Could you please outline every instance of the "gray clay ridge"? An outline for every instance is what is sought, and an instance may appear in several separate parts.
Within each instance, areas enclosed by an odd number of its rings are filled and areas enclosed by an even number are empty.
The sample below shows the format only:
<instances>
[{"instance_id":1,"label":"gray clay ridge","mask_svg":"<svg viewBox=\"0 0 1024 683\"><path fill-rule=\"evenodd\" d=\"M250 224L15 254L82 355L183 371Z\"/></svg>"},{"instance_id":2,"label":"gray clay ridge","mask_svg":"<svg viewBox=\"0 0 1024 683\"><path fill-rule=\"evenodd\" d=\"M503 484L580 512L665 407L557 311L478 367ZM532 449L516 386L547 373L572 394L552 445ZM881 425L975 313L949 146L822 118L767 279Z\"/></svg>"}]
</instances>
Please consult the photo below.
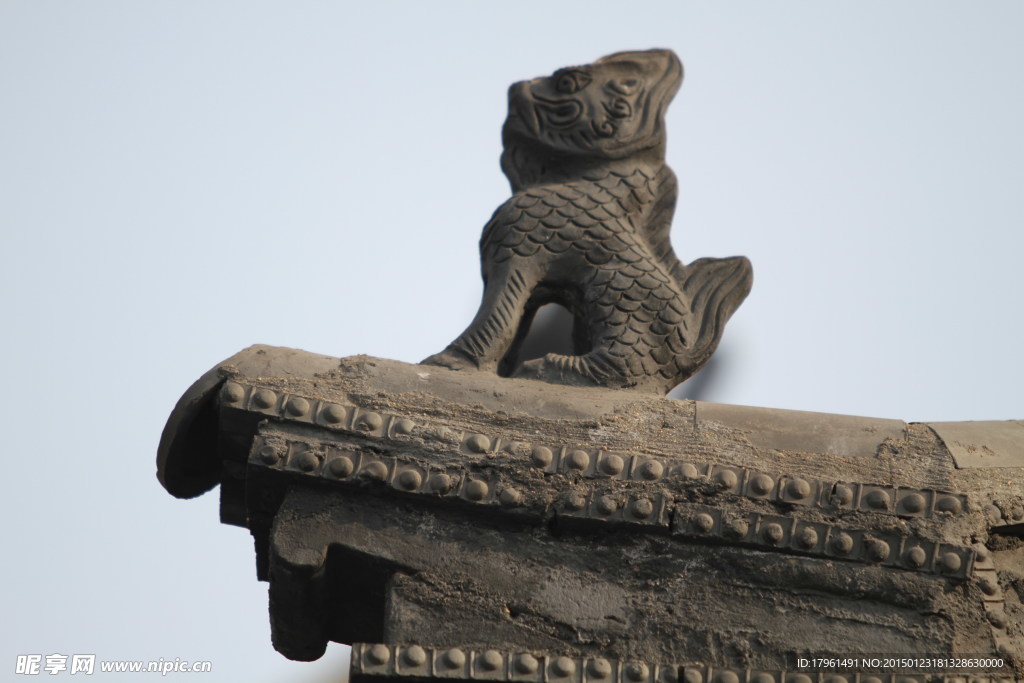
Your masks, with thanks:
<instances>
[{"instance_id":1,"label":"gray clay ridge","mask_svg":"<svg viewBox=\"0 0 1024 683\"><path fill-rule=\"evenodd\" d=\"M959 467L1017 467L1024 458L1024 421L1009 421L1001 422L979 421L977 422L937 422L928 424L943 441L954 457Z\"/></svg>"},{"instance_id":2,"label":"gray clay ridge","mask_svg":"<svg viewBox=\"0 0 1024 683\"><path fill-rule=\"evenodd\" d=\"M273 646L292 659L317 659L330 641L354 644L353 675L362 679L446 679L586 683L564 672L607 671L607 683L677 683L699 680L825 681L793 667L796 653L978 655L1004 658L998 680L1020 680L1024 650L1024 456L1005 450L1017 423L971 424L973 447L1005 453L999 463L961 463L929 424L666 399L631 391L566 386L361 357L336 359L289 349L252 346L202 376L180 400L160 441L159 476L172 495L189 498L221 484L221 521L249 528L256 542L257 577L269 583ZM926 683L935 671L906 670L899 680Z\"/></svg>"},{"instance_id":3,"label":"gray clay ridge","mask_svg":"<svg viewBox=\"0 0 1024 683\"><path fill-rule=\"evenodd\" d=\"M470 368L572 385L632 388L665 393L697 371L714 352L728 319L750 291L753 271L746 258L701 259L684 266L674 252L668 237L677 196L676 177L665 162L665 111L682 82L682 65L670 50L616 53L588 65L557 70L551 76L514 84L509 91L509 112L503 131L502 168L511 183L513 196L499 207L484 228L480 246L485 289L480 309L468 328L444 350L423 362L458 369ZM560 303L574 315L574 355L549 354L542 358L519 363L518 348L539 305Z\"/></svg>"},{"instance_id":4,"label":"gray clay ridge","mask_svg":"<svg viewBox=\"0 0 1024 683\"><path fill-rule=\"evenodd\" d=\"M503 165L515 192L486 226L481 244L486 292L480 312L465 333L425 366L361 356L340 359L291 349L255 345L218 364L186 390L166 423L158 451L158 479L172 495L188 499L220 486L221 521L248 529L255 542L257 579L268 582L272 645L290 659L316 660L330 642L353 644L351 676L356 683L495 681L506 683L1005 683L1024 681L1024 422L925 423L673 400L657 395L698 369L715 347L725 321L750 289L750 267L744 258L678 263L667 240L676 185L664 161L663 112L681 80L681 67L671 51L618 54L511 88ZM578 354L518 363L517 346L538 305L558 301L575 313ZM798 657L900 657L901 666L799 665ZM975 664L936 664L937 656Z\"/></svg>"}]
</instances>

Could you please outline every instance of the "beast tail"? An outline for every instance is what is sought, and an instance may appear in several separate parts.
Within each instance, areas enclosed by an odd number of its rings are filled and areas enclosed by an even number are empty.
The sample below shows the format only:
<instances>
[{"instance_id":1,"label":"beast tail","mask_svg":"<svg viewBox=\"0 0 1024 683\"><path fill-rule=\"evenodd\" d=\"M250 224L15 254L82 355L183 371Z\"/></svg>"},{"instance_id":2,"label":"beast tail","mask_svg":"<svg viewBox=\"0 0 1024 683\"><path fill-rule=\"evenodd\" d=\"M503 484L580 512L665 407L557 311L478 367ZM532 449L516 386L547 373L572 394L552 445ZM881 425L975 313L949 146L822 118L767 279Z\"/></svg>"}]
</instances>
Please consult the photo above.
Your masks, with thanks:
<instances>
[{"instance_id":1,"label":"beast tail","mask_svg":"<svg viewBox=\"0 0 1024 683\"><path fill-rule=\"evenodd\" d=\"M746 257L731 257L722 259L710 258L699 259L686 266L679 265L673 273L691 304L691 309L696 329L695 334L690 340L690 350L687 360L691 365L691 373L700 368L716 349L727 321L750 292L753 278L752 266Z\"/></svg>"}]
</instances>

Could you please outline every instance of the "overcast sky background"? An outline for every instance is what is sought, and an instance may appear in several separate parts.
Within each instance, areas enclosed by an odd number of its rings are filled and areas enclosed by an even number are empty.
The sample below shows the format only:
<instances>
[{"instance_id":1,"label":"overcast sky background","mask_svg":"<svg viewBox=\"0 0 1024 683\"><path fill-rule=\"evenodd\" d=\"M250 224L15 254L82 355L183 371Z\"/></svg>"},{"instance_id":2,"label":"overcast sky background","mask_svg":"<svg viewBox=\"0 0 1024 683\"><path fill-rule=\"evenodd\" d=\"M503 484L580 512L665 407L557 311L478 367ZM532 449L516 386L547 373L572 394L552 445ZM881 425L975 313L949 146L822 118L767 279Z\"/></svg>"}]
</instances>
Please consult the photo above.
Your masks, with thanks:
<instances>
[{"instance_id":1,"label":"overcast sky background","mask_svg":"<svg viewBox=\"0 0 1024 683\"><path fill-rule=\"evenodd\" d=\"M364 353L414 362L444 347L470 320L479 302L478 231L509 190L497 164L508 84L625 49L670 47L681 56L687 77L668 115L668 158L681 183L672 240L682 260L745 253L755 265L755 288L728 326L707 399L731 403L920 420L1024 418L1021 293L1024 289L1024 2L436 2L0 1L0 261L5 389L0 405L7 440L0 601L0 678L13 678L16 654L93 653L100 659L212 659L211 681L335 681L346 669L347 648L334 644L317 664L291 663L271 649L265 585L255 580L252 541L245 530L218 524L217 492L189 502L172 499L156 482L154 461L161 426L181 393L206 369L253 342L287 346L338 356Z\"/></svg>"}]
</instances>

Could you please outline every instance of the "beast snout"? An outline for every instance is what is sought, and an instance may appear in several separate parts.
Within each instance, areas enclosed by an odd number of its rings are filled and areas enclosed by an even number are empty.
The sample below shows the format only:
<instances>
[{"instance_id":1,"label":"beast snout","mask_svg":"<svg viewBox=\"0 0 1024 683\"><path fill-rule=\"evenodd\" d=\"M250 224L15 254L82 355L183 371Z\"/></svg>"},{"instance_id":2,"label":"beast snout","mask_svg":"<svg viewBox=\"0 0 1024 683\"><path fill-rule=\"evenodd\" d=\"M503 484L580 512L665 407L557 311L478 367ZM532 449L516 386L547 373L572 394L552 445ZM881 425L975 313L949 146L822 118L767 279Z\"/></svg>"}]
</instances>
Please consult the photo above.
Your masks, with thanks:
<instances>
[{"instance_id":1,"label":"beast snout","mask_svg":"<svg viewBox=\"0 0 1024 683\"><path fill-rule=\"evenodd\" d=\"M540 135L539 121L534 110L529 81L519 81L511 85L508 90L508 110L506 126L535 137Z\"/></svg>"},{"instance_id":2,"label":"beast snout","mask_svg":"<svg viewBox=\"0 0 1024 683\"><path fill-rule=\"evenodd\" d=\"M673 51L669 49L658 48L644 51L628 51L615 53L599 59L597 63L631 63L645 78L652 85L651 89L659 92L663 101L670 101L679 88L683 79L683 70L682 63Z\"/></svg>"}]
</instances>

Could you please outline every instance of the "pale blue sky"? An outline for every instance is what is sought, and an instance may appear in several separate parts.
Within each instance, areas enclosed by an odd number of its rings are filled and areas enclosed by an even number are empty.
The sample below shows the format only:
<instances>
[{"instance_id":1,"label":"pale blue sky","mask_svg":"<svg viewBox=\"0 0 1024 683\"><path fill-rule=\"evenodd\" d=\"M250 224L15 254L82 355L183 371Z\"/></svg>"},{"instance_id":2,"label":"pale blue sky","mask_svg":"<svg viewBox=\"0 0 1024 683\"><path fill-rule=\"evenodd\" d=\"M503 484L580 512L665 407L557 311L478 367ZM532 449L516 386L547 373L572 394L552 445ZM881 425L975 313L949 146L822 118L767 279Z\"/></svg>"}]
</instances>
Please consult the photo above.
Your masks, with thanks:
<instances>
[{"instance_id":1,"label":"pale blue sky","mask_svg":"<svg viewBox=\"0 0 1024 683\"><path fill-rule=\"evenodd\" d=\"M683 60L687 76L669 114L669 160L681 182L673 240L681 259L745 253L755 264L755 290L727 328L713 401L919 420L1024 418L1021 313L1024 192L1024 2L422 2L0 1L0 251L7 389L0 400L7 438L5 561L0 572L0 676L8 678L18 653L95 653L102 659L211 659L210 681L330 680L345 667L340 645L315 665L288 662L270 646L265 585L255 580L252 544L245 530L218 524L216 493L191 501L175 501L156 484L154 458L162 423L187 384L216 362L257 341L340 356L364 353L414 362L446 346L475 312L480 291L476 247L480 227L509 190L497 166L507 84L624 49L671 47Z\"/></svg>"}]
</instances>

